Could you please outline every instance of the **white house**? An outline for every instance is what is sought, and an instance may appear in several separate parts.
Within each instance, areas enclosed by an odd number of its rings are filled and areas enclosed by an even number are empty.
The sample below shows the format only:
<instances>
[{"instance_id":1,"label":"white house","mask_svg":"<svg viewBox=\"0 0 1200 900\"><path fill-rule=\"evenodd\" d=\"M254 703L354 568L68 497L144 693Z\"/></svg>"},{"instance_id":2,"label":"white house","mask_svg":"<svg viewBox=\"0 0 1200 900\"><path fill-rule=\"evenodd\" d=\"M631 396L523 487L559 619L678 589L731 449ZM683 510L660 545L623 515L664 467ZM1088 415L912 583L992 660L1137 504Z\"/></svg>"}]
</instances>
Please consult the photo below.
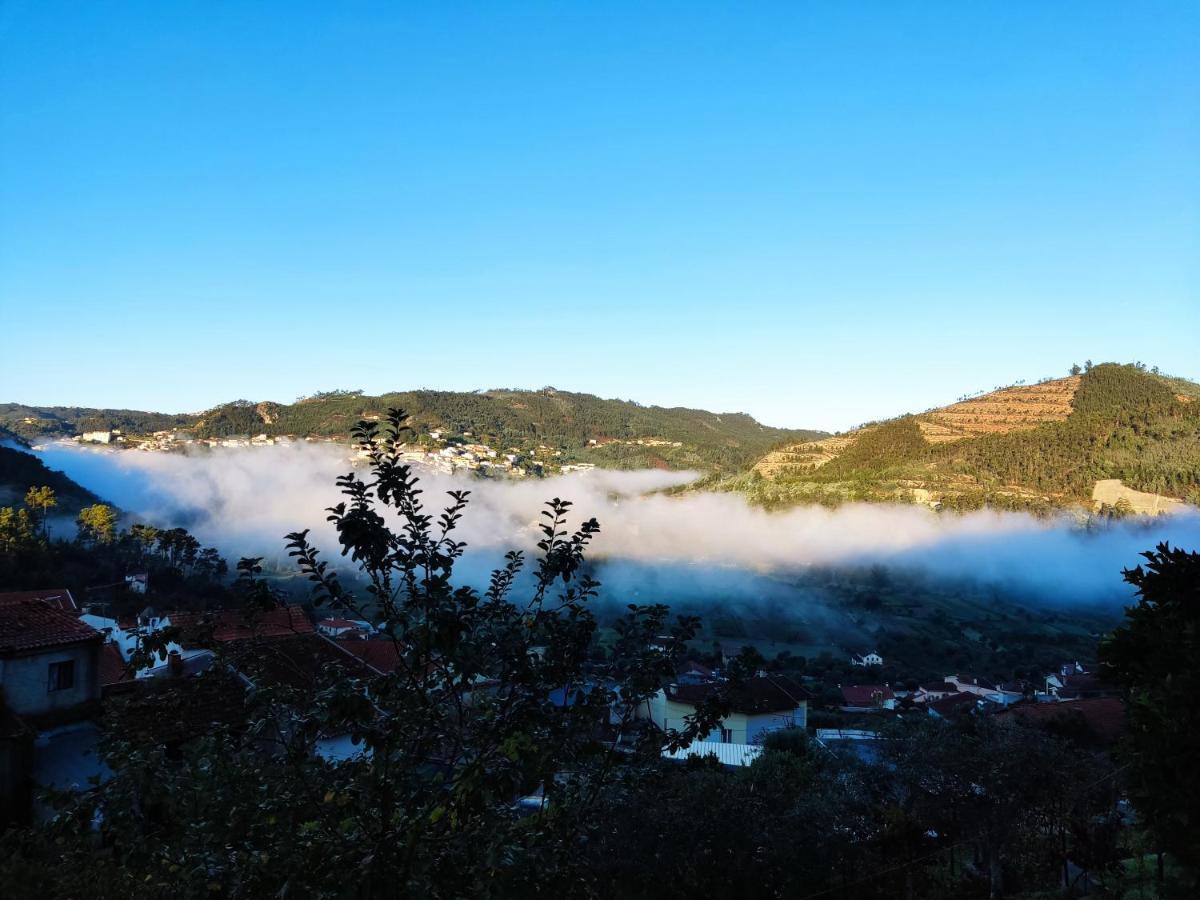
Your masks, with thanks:
<instances>
[{"instance_id":1,"label":"white house","mask_svg":"<svg viewBox=\"0 0 1200 900\"><path fill-rule=\"evenodd\" d=\"M118 649L122 663L128 663L133 653L140 649L144 638L156 631L171 625L169 616L159 616L148 606L138 617L137 624L127 628L123 627L118 620L88 613L81 615L81 620L105 636L106 640ZM201 648L185 648L175 641L169 641L165 647L169 659L156 659L153 664L140 669L134 674L137 679L156 677L170 671L171 660L182 663L184 670L189 674L207 667L207 661L211 659L211 652Z\"/></svg>"},{"instance_id":2,"label":"white house","mask_svg":"<svg viewBox=\"0 0 1200 900\"><path fill-rule=\"evenodd\" d=\"M346 636L360 636L370 628L363 628L365 623L354 620L335 618L328 618L318 622L316 627L318 632L330 638L338 638Z\"/></svg>"},{"instance_id":3,"label":"white house","mask_svg":"<svg viewBox=\"0 0 1200 900\"><path fill-rule=\"evenodd\" d=\"M957 686L944 681L920 684L912 698L915 703L925 703L935 701L959 692Z\"/></svg>"},{"instance_id":4,"label":"white house","mask_svg":"<svg viewBox=\"0 0 1200 900\"><path fill-rule=\"evenodd\" d=\"M749 679L730 697L732 711L712 732L704 737L703 741L730 744L759 744L764 736L771 731L791 727L805 728L807 721L807 705L809 696L806 690L793 680L782 676L763 675ZM648 719L664 731L685 728L687 717L693 715L699 705L721 687L719 682L686 684L673 684L658 692L639 712L639 718Z\"/></svg>"},{"instance_id":5,"label":"white house","mask_svg":"<svg viewBox=\"0 0 1200 900\"><path fill-rule=\"evenodd\" d=\"M970 674L958 674L945 677L945 681L959 692L970 694L997 703L1004 705L1021 700L1024 692L1007 690L986 679L980 678Z\"/></svg>"},{"instance_id":6,"label":"white house","mask_svg":"<svg viewBox=\"0 0 1200 900\"><path fill-rule=\"evenodd\" d=\"M851 657L851 664L855 666L867 667L872 666L882 666L884 661L882 657L876 652L873 651L861 656L855 656Z\"/></svg>"}]
</instances>

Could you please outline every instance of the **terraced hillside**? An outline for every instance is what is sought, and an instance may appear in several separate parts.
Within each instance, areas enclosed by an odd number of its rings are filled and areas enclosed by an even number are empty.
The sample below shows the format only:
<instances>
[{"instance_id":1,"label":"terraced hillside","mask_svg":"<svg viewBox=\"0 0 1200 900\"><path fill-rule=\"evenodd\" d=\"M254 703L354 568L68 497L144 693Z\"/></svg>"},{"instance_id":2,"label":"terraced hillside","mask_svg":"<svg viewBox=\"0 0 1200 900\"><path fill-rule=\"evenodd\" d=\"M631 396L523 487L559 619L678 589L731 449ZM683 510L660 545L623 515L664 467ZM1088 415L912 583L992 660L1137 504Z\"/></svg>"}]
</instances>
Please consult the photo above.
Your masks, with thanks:
<instances>
[{"instance_id":1,"label":"terraced hillside","mask_svg":"<svg viewBox=\"0 0 1200 900\"><path fill-rule=\"evenodd\" d=\"M918 421L925 439L933 443L943 443L981 435L1032 429L1047 422L1066 420L1072 412L1072 403L1083 376L1073 376L1029 386L1014 386L956 403L929 413Z\"/></svg>"},{"instance_id":2,"label":"terraced hillside","mask_svg":"<svg viewBox=\"0 0 1200 900\"><path fill-rule=\"evenodd\" d=\"M1073 410L1072 403L1083 376L1072 376L1028 386L1013 386L969 399L913 417L922 437L930 444L950 443L978 436L1034 429L1043 423L1067 420ZM844 434L779 448L767 454L755 465L754 470L765 477L793 474L799 470L815 470L837 458L864 436L878 429L879 425L871 425Z\"/></svg>"},{"instance_id":3,"label":"terraced hillside","mask_svg":"<svg viewBox=\"0 0 1200 900\"><path fill-rule=\"evenodd\" d=\"M852 500L917 502L943 508L997 507L1041 510L1070 507L1115 509L1103 497L1150 495L1152 500L1124 504L1117 511L1167 510L1178 505L1170 501L1200 502L1200 385L1151 373L1137 366L1103 364L1083 374L1027 386L1011 387L916 415L904 416L815 442L801 442L765 454L749 475L727 479L716 487L744 492L767 507L811 502L833 505ZM1096 493L1096 483L1119 480L1126 494L1109 487Z\"/></svg>"},{"instance_id":4,"label":"terraced hillside","mask_svg":"<svg viewBox=\"0 0 1200 900\"><path fill-rule=\"evenodd\" d=\"M816 469L838 457L862 432L862 430L844 435L837 435L815 441L791 445L771 451L755 464L754 470L765 476L770 477L798 468Z\"/></svg>"}]
</instances>

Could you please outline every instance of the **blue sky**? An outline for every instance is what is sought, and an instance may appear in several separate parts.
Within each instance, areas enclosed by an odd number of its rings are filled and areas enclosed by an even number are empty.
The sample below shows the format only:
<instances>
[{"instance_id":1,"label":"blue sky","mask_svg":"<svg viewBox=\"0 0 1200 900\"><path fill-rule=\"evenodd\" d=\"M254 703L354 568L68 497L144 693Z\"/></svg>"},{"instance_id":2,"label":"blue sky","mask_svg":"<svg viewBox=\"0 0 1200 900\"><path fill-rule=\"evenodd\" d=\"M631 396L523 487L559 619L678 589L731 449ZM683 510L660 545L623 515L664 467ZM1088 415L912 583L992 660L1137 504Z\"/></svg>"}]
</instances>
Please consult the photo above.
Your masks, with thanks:
<instances>
[{"instance_id":1,"label":"blue sky","mask_svg":"<svg viewBox=\"0 0 1200 900\"><path fill-rule=\"evenodd\" d=\"M963 393L1064 372L1073 360L1139 360L1200 379L1200 6L1193 3L918 3L734 4L61 3L0 2L0 401L196 410L238 397L287 401L319 389L475 388L550 385L653 403L748 411L770 424L833 428L951 401Z\"/></svg>"}]
</instances>

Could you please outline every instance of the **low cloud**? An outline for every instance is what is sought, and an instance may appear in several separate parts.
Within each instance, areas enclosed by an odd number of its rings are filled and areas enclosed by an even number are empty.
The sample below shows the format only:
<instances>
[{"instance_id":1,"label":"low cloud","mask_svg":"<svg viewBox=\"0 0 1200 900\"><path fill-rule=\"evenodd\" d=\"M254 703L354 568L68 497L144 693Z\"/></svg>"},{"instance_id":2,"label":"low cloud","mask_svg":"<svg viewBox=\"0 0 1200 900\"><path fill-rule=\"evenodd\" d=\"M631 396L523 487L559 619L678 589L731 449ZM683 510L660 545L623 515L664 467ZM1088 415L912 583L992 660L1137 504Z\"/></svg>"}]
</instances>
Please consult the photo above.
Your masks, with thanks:
<instances>
[{"instance_id":1,"label":"low cloud","mask_svg":"<svg viewBox=\"0 0 1200 900\"><path fill-rule=\"evenodd\" d=\"M573 501L573 525L591 515L602 523L592 554L609 589L630 590L651 571L660 591L727 592L739 571L771 575L815 566L879 564L952 578L975 578L1048 601L1079 602L1127 599L1119 572L1140 562L1138 554L1163 540L1189 548L1200 548L1200 516L1193 510L1149 522L1128 521L1087 529L1068 517L1046 520L1022 514L983 511L962 515L936 514L919 507L854 504L834 511L812 506L774 513L748 506L739 495L703 493L672 496L651 492L688 481L689 473L594 471L547 479L488 481L419 470L426 505L438 508L452 489L471 490L471 502L460 528L460 538L470 545L473 576L497 563L507 548L533 550L543 502L554 496ZM181 524L231 558L251 554L284 563L283 534L310 527L317 544L333 555L336 545L323 510L341 499L333 480L351 469L345 447L301 444L263 448L223 449L196 455L101 451L56 444L42 451L45 461L140 519L163 525Z\"/></svg>"}]
</instances>

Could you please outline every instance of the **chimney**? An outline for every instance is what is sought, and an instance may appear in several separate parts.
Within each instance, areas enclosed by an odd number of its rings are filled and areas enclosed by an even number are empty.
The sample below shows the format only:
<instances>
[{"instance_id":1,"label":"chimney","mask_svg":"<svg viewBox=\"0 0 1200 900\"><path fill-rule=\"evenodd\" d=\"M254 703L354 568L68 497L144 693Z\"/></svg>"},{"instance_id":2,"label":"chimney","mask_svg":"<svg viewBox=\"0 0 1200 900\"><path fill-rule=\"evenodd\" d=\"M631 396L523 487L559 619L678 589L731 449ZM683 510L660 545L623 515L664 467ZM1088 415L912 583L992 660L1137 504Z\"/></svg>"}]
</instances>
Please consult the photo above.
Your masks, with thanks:
<instances>
[{"instance_id":1,"label":"chimney","mask_svg":"<svg viewBox=\"0 0 1200 900\"><path fill-rule=\"evenodd\" d=\"M180 650L171 650L168 654L168 666L170 674L175 677L181 677L183 674L183 660Z\"/></svg>"}]
</instances>

